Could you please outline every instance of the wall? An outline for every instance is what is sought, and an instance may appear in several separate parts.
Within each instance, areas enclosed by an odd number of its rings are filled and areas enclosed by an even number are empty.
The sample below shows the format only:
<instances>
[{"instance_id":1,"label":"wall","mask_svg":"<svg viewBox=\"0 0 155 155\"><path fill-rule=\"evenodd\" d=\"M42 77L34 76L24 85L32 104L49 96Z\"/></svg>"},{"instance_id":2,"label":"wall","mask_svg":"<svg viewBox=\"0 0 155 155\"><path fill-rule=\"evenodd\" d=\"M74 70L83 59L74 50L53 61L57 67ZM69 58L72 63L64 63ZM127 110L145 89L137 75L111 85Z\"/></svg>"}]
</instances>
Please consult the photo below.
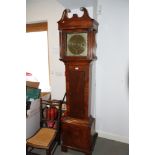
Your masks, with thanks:
<instances>
[{"instance_id":1,"label":"wall","mask_svg":"<svg viewBox=\"0 0 155 155\"><path fill-rule=\"evenodd\" d=\"M48 43L49 49L50 69L50 74L51 90L53 98L59 99L63 99L62 98L65 92L65 77L64 72L65 68L63 62L60 62L59 57L59 33L58 28L57 21L59 21L62 15L62 13L65 8L56 0L43 0L45 1L39 0L27 0L26 7L26 21L27 23L31 23L43 21L48 21ZM72 15L72 13L78 13L79 17L80 16L83 14L79 9L74 9L70 14L69 12L69 17L73 16ZM93 16L93 11L92 7L87 7L87 8L89 11L90 16Z\"/></svg>"},{"instance_id":2,"label":"wall","mask_svg":"<svg viewBox=\"0 0 155 155\"><path fill-rule=\"evenodd\" d=\"M56 1L58 0L27 0L26 3L26 21L27 23L31 23L43 21L48 21L48 38L49 58L51 63L50 66L50 75L51 89L53 98L62 99L63 96L65 92L65 84L64 69L64 65L63 63L59 61L59 35L57 21L61 18L63 10L65 9L61 4Z\"/></svg>"},{"instance_id":3,"label":"wall","mask_svg":"<svg viewBox=\"0 0 155 155\"><path fill-rule=\"evenodd\" d=\"M99 23L99 27L97 39L97 55L98 59L96 62L96 128L100 136L124 142L128 142L129 138L129 110L128 81L128 58L129 60L128 53L129 48L128 45L128 24L129 26L128 19L129 21L128 12L129 14L128 5L128 0L98 0L98 17L97 19Z\"/></svg>"}]
</instances>

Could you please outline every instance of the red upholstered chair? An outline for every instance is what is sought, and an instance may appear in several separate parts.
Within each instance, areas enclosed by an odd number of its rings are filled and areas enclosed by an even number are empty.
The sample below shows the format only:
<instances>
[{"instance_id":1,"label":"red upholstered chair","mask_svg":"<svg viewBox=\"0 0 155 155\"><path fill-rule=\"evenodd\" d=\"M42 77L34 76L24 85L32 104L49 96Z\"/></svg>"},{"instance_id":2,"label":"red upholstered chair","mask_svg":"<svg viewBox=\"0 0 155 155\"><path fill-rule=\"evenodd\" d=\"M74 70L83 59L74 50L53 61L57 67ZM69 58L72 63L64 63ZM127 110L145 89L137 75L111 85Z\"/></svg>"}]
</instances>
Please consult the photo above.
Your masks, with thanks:
<instances>
[{"instance_id":1,"label":"red upholstered chair","mask_svg":"<svg viewBox=\"0 0 155 155\"><path fill-rule=\"evenodd\" d=\"M27 155L31 155L31 152L34 148L39 149L45 149L46 151L46 155L53 155L56 149L56 148L60 143L61 124L62 108L62 104L64 103L65 95L67 94L65 94L62 100L44 100L40 99L41 120L40 124L41 128L31 137L27 139L26 144L26 151Z\"/></svg>"}]
</instances>

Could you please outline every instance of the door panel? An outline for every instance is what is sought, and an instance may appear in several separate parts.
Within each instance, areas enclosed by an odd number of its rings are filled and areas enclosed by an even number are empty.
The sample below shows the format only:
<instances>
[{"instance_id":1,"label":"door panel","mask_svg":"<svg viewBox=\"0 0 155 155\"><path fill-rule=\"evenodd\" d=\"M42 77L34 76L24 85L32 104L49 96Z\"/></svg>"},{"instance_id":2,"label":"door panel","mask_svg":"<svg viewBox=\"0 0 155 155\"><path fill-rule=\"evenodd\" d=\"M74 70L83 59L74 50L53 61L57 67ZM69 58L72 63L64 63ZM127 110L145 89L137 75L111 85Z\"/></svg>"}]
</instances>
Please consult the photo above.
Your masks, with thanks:
<instances>
[{"instance_id":1,"label":"door panel","mask_svg":"<svg viewBox=\"0 0 155 155\"><path fill-rule=\"evenodd\" d=\"M70 81L69 85L70 101L70 114L72 117L79 118L84 118L85 113L84 102L85 86L85 73L84 71L70 70L69 71L69 81Z\"/></svg>"}]
</instances>

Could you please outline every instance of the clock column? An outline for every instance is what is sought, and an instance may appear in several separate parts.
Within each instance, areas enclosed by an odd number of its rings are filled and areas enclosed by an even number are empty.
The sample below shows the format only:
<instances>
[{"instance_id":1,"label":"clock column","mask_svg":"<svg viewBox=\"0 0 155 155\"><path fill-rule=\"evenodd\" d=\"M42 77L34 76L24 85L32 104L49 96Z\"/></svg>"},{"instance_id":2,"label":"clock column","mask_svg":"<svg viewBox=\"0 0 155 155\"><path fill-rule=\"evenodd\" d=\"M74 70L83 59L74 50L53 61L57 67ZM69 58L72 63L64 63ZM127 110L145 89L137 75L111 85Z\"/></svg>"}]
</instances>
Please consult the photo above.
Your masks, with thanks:
<instances>
[{"instance_id":1,"label":"clock column","mask_svg":"<svg viewBox=\"0 0 155 155\"><path fill-rule=\"evenodd\" d=\"M95 39L96 31L97 33L98 24L95 20L90 18L88 13L85 8L80 8L84 13L82 17L78 17L77 14L73 14L73 18L68 18L68 13L71 11L67 9L64 11L62 17L60 21L58 21L58 25L60 38L60 60L64 62L65 66L66 80L66 93L67 115L64 119L62 123L62 151L67 151L68 148L83 152L87 155L91 155L95 144L96 139L98 134L95 131L95 118L92 117L90 108L93 107L93 103L91 101L91 88L92 64L95 59L96 61L95 50L96 44Z\"/></svg>"}]
</instances>

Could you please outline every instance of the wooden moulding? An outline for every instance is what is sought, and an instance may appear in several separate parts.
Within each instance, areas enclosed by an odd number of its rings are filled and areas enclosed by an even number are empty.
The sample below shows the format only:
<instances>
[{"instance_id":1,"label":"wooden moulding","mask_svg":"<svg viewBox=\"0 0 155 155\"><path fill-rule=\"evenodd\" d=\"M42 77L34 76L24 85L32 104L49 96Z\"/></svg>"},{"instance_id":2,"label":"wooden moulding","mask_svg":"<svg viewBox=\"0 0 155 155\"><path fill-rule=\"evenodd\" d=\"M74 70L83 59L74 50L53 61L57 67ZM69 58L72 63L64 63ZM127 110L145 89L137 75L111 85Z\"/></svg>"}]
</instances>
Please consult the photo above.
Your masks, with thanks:
<instances>
[{"instance_id":1,"label":"wooden moulding","mask_svg":"<svg viewBox=\"0 0 155 155\"><path fill-rule=\"evenodd\" d=\"M98 135L93 128L94 128L95 123L95 119L93 118L89 118L92 120L88 121L89 122L83 120L71 118L68 117L63 121L62 130L63 143L62 144L62 151L67 151L67 147L68 148L82 152L86 154L91 154L94 149L94 148Z\"/></svg>"},{"instance_id":2,"label":"wooden moulding","mask_svg":"<svg viewBox=\"0 0 155 155\"><path fill-rule=\"evenodd\" d=\"M58 26L59 24L58 28L59 30L66 29L74 29L78 28L79 30L79 28L84 29L93 29L97 31L98 24L97 21L93 20L95 19L90 18L90 17L86 8L82 7L79 9L84 12L83 16L82 17L78 17L78 15L76 14L72 14L74 15L70 18L68 17L68 13L72 12L68 9L65 9L60 20L58 22Z\"/></svg>"},{"instance_id":3,"label":"wooden moulding","mask_svg":"<svg viewBox=\"0 0 155 155\"><path fill-rule=\"evenodd\" d=\"M43 31L47 31L48 29L48 23L46 22L42 22L38 23L26 24L26 32L34 32Z\"/></svg>"}]
</instances>

